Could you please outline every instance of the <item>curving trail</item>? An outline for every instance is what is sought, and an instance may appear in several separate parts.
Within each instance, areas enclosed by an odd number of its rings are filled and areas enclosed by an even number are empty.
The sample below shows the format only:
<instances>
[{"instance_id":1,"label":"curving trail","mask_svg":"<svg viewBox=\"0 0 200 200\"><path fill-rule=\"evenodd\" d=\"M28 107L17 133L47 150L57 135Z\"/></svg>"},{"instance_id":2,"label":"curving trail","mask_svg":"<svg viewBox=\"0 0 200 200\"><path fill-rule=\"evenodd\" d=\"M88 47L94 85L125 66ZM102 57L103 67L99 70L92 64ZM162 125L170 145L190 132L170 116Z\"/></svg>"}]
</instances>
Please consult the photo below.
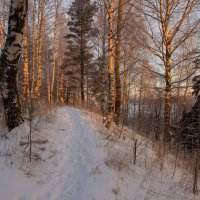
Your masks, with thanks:
<instances>
[{"instance_id":1,"label":"curving trail","mask_svg":"<svg viewBox=\"0 0 200 200\"><path fill-rule=\"evenodd\" d=\"M128 167L121 171L115 168L115 162L112 167L106 164L107 157L111 155L110 159L124 158L132 158L132 141L122 139L117 142L109 142L90 125L95 122L86 115L80 110L73 108L63 107L57 109L57 114L53 122L42 127L39 132L39 137L48 139L48 143L42 145L39 147L45 149L40 151L36 149L40 154L41 158L40 162L34 162L24 167L25 173L16 168L10 168L2 163L0 155L0 200L94 200L131 200L135 199L140 200L148 199L153 200L165 200L170 199L183 200L198 199L198 196L194 197L179 187L179 183L182 178L177 171L176 179L172 180L171 175L174 166L169 164L164 171L160 171L159 164L153 160L149 161L153 154L153 152L150 145L147 149L145 157L140 156L136 165L129 163ZM0 153L4 148L5 141L0 141ZM23 126L15 130L19 133L23 130ZM30 172L31 176L27 176L27 171ZM96 123L100 129L101 123ZM146 160L148 165L146 167Z\"/></svg>"},{"instance_id":2,"label":"curving trail","mask_svg":"<svg viewBox=\"0 0 200 200\"><path fill-rule=\"evenodd\" d=\"M95 135L95 131L91 128L81 112L79 110L71 108L62 108L58 110L57 120L56 124L58 132L54 136L56 151L57 152L55 158L52 158L49 164L52 164L56 172L49 176L47 181L38 193L38 194L32 197L36 200L94 200L96 195L95 188L91 190L95 184L95 176L91 175L93 169L101 163L95 158L99 155L103 155L103 151L99 152L96 145L98 134Z\"/></svg>"}]
</instances>

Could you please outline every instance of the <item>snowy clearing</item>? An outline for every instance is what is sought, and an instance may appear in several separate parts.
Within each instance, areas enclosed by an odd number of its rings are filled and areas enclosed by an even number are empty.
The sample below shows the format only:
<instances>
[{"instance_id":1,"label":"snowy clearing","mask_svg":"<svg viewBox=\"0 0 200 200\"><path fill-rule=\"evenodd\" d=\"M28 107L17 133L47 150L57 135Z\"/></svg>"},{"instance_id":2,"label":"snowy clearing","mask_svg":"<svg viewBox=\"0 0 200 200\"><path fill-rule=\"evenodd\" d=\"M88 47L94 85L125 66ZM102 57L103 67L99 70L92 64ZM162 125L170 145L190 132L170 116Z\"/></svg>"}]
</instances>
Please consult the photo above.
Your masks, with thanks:
<instances>
[{"instance_id":1,"label":"snowy clearing","mask_svg":"<svg viewBox=\"0 0 200 200\"><path fill-rule=\"evenodd\" d=\"M108 142L103 135L99 133L95 127L97 123L102 124L94 119L90 119L91 116L84 113L77 109L65 107L58 109L54 122L41 127L33 134L49 141L41 144L37 149L37 154L40 157L29 165L28 160L21 161L20 156L22 152L23 146L19 147L19 143L22 142L22 136L18 136L24 131L29 129L24 125L14 130L11 134L15 135L13 141L7 140L0 140L0 196L2 200L117 200L132 200L136 199L140 200L147 199L175 199L179 200L194 199L198 199L198 197L194 197L189 191L192 183L187 182L187 177L183 177L182 173L177 171L173 180L171 177L173 166L169 165L163 174L159 169L159 163L153 162L155 156L152 149L149 149L146 154L140 157L134 167L130 156L132 147L130 141L125 141L120 143ZM122 159L117 161L115 153ZM127 163L122 162L125 157L128 159ZM8 155L5 157L5 148ZM145 159L146 156L145 164L141 159ZM16 156L11 155L13 151Z\"/></svg>"}]
</instances>

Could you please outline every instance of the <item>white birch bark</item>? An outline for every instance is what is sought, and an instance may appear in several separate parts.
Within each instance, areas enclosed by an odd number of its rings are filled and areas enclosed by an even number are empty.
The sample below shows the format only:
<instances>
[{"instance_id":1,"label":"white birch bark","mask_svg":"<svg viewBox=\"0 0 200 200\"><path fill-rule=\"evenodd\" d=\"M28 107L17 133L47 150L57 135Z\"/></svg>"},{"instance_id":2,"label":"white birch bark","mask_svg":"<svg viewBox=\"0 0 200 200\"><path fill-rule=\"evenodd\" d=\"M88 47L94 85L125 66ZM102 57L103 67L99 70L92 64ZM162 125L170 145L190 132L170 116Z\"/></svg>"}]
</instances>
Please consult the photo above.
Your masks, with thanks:
<instances>
[{"instance_id":1,"label":"white birch bark","mask_svg":"<svg viewBox=\"0 0 200 200\"><path fill-rule=\"evenodd\" d=\"M23 37L23 31L27 12L28 2L27 0L11 0L10 9L9 19L8 24L8 29L6 41L4 47L0 56L0 87L3 100L4 104L5 112L6 123L8 127L9 131L21 124L23 122L20 103L19 101L19 97L17 89L17 84L16 80L17 76L17 64L21 53Z\"/></svg>"}]
</instances>

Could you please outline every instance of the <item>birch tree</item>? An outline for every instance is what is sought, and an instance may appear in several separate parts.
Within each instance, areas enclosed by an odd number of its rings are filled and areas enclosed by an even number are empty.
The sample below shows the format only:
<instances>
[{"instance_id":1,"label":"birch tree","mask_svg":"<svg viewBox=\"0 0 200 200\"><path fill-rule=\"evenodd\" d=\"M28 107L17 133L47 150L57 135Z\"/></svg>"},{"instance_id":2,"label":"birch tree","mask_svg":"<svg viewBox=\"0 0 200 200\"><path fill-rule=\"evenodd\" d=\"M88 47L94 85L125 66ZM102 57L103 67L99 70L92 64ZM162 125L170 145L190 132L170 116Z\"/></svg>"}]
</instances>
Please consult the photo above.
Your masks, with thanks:
<instances>
[{"instance_id":1,"label":"birch tree","mask_svg":"<svg viewBox=\"0 0 200 200\"><path fill-rule=\"evenodd\" d=\"M164 141L170 141L171 102L173 85L177 82L174 81L175 74L174 71L180 64L186 60L192 60L197 52L197 48L195 47L187 49L187 53L181 54L180 47L190 38L194 36L198 33L200 21L197 13L199 4L199 0L185 0L181 1L177 0L146 0L134 5L137 9L142 11L144 15L146 24L146 28L141 29L144 34L147 35L148 39L142 42L135 38L146 51L155 56L155 60L156 66L161 70L154 70L154 73L161 77L165 79L165 100L164 123ZM190 20L190 24L188 27L187 24L188 20ZM181 82L187 79L184 78ZM147 69L149 67L144 65ZM192 74L188 75L191 76Z\"/></svg>"},{"instance_id":2,"label":"birch tree","mask_svg":"<svg viewBox=\"0 0 200 200\"><path fill-rule=\"evenodd\" d=\"M29 99L30 88L29 87L29 62L28 58L29 60L28 53L28 17L27 17L25 22L24 33L24 46L23 44L24 50L24 66L23 83L23 99L25 102L28 98Z\"/></svg>"},{"instance_id":3,"label":"birch tree","mask_svg":"<svg viewBox=\"0 0 200 200\"><path fill-rule=\"evenodd\" d=\"M108 78L109 84L109 100L108 111L106 119L105 126L108 130L109 129L111 125L111 123L113 119L115 108L115 76L114 59L114 36L113 32L114 26L113 21L114 23L114 0L111 0L108 11L109 30L109 80Z\"/></svg>"},{"instance_id":4,"label":"birch tree","mask_svg":"<svg viewBox=\"0 0 200 200\"><path fill-rule=\"evenodd\" d=\"M37 75L37 79L35 89L35 98L38 102L40 99L41 94L42 78L42 48L43 34L44 20L44 16L46 1L48 0L39 0L38 5L39 3L38 14L38 24L37 41L37 52L36 57Z\"/></svg>"},{"instance_id":5,"label":"birch tree","mask_svg":"<svg viewBox=\"0 0 200 200\"><path fill-rule=\"evenodd\" d=\"M51 89L51 102L53 99L54 90L55 78L55 73L57 61L57 40L58 24L58 13L61 2L62 1L56 0L54 0L55 12L54 30L54 34L53 49L54 49L53 56L53 65L52 74Z\"/></svg>"},{"instance_id":6,"label":"birch tree","mask_svg":"<svg viewBox=\"0 0 200 200\"><path fill-rule=\"evenodd\" d=\"M16 80L17 74L17 64L21 53L23 37L24 28L25 20L27 14L28 0L11 0L10 7L10 12L8 22L8 28L6 41L4 47L0 56L0 85L1 93L3 100L5 111L6 122L9 131L20 125L23 121L19 99Z\"/></svg>"},{"instance_id":7,"label":"birch tree","mask_svg":"<svg viewBox=\"0 0 200 200\"><path fill-rule=\"evenodd\" d=\"M35 54L36 56L35 49L35 21L36 5L36 0L34 0L33 3L32 18L32 36L31 40L32 46L32 63L31 78L31 95L33 99L34 96L34 90L35 84L34 86L35 76Z\"/></svg>"},{"instance_id":8,"label":"birch tree","mask_svg":"<svg viewBox=\"0 0 200 200\"><path fill-rule=\"evenodd\" d=\"M96 38L93 41L95 45L95 47L97 58L97 62L96 62L98 66L97 72L98 76L95 76L94 82L93 84L98 88L99 94L96 89L96 91L94 91L94 94L98 102L99 101L100 102L102 114L104 118L106 115L106 96L108 89L107 84L106 86L107 80L107 71L108 67L107 62L107 55L108 41L107 36L108 32L107 13L107 9L105 5L105 2L101 2L99 6L97 17L96 25L96 29L98 29L98 33Z\"/></svg>"},{"instance_id":9,"label":"birch tree","mask_svg":"<svg viewBox=\"0 0 200 200\"><path fill-rule=\"evenodd\" d=\"M0 20L0 52L3 47L4 40L4 36L3 27L1 19Z\"/></svg>"},{"instance_id":10,"label":"birch tree","mask_svg":"<svg viewBox=\"0 0 200 200\"><path fill-rule=\"evenodd\" d=\"M4 0L1 0L0 3L1 4L0 9L0 51L2 50L5 42L6 37L6 33L5 35L6 31L7 21L9 11L9 7L8 3Z\"/></svg>"},{"instance_id":11,"label":"birch tree","mask_svg":"<svg viewBox=\"0 0 200 200\"><path fill-rule=\"evenodd\" d=\"M115 72L116 90L115 108L115 121L118 126L119 123L120 114L121 108L121 86L120 73L121 55L121 41L123 24L122 19L123 4L123 0L119 0L118 3L118 11L117 28L117 32L116 45L115 62Z\"/></svg>"},{"instance_id":12,"label":"birch tree","mask_svg":"<svg viewBox=\"0 0 200 200\"><path fill-rule=\"evenodd\" d=\"M102 43L102 47L101 64L101 81L102 79L101 88L101 110L104 118L105 116L105 105L106 107L105 102L106 85L106 80L105 76L106 72L106 44L107 30L106 11L105 7L104 9L103 9L101 14L104 16L102 16L103 20L102 18L103 24L103 32Z\"/></svg>"}]
</instances>

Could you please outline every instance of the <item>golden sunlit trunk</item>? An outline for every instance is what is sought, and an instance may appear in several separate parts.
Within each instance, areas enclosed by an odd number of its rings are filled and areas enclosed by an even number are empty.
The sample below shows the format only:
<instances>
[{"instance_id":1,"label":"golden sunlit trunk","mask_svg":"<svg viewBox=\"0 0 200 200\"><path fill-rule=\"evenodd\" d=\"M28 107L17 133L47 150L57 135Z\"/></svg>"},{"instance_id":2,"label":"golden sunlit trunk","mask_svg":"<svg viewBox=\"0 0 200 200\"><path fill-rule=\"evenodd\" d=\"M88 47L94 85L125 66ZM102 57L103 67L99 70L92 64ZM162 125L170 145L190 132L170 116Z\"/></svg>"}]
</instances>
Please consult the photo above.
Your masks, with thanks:
<instances>
[{"instance_id":1,"label":"golden sunlit trunk","mask_svg":"<svg viewBox=\"0 0 200 200\"><path fill-rule=\"evenodd\" d=\"M115 122L118 126L119 124L120 117L121 105L121 86L120 73L121 55L121 46L122 28L122 11L123 1L121 0L119 0L118 8L118 12L117 29L117 39L116 44L115 61L115 75L116 91L115 108Z\"/></svg>"},{"instance_id":2,"label":"golden sunlit trunk","mask_svg":"<svg viewBox=\"0 0 200 200\"><path fill-rule=\"evenodd\" d=\"M34 95L34 89L35 73L35 20L36 4L36 0L34 0L33 10L32 15L32 63L31 78L31 94L33 98Z\"/></svg>"},{"instance_id":3,"label":"golden sunlit trunk","mask_svg":"<svg viewBox=\"0 0 200 200\"><path fill-rule=\"evenodd\" d=\"M56 7L55 10L56 8L54 27L54 36L53 51L53 65L52 74L51 89L51 101L53 101L53 96L55 96L54 92L55 76L56 67L57 57L57 32L58 26L57 22L58 18L58 4L57 0L54 2L56 3Z\"/></svg>"},{"instance_id":4,"label":"golden sunlit trunk","mask_svg":"<svg viewBox=\"0 0 200 200\"><path fill-rule=\"evenodd\" d=\"M109 18L109 99L108 112L105 124L105 126L108 130L110 128L114 113L115 109L115 77L114 60L114 44L113 27L113 20L114 4L114 0L112 0L109 9L109 14L108 12Z\"/></svg>"},{"instance_id":5,"label":"golden sunlit trunk","mask_svg":"<svg viewBox=\"0 0 200 200\"><path fill-rule=\"evenodd\" d=\"M28 55L28 20L26 17L26 20L24 30L24 65L23 82L23 100L25 101L29 99L29 65L28 58L29 60Z\"/></svg>"},{"instance_id":6,"label":"golden sunlit trunk","mask_svg":"<svg viewBox=\"0 0 200 200\"><path fill-rule=\"evenodd\" d=\"M35 97L36 101L40 101L41 95L42 77L42 44L43 32L44 14L44 9L46 1L46 0L42 1L44 2L39 2L38 20L39 22L38 26L37 43L37 80L35 90Z\"/></svg>"}]
</instances>

